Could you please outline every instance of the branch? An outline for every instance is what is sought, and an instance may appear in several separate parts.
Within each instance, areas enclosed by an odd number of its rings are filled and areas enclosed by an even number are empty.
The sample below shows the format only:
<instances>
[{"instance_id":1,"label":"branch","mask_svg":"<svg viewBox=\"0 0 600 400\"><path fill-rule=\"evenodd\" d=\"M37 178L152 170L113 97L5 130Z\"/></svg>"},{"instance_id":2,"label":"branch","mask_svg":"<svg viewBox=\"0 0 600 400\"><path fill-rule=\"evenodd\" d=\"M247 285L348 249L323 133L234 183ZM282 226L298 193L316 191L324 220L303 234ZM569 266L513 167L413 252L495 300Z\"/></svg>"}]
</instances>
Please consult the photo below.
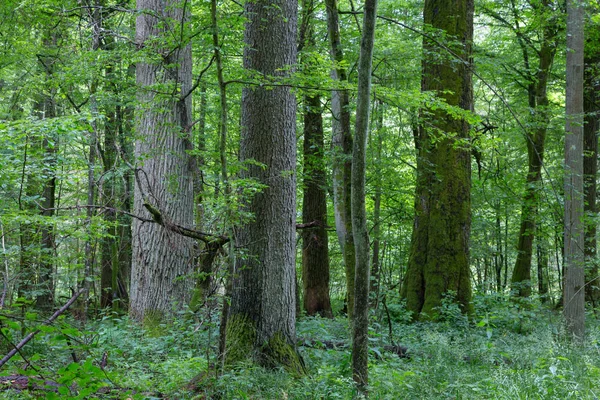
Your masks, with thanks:
<instances>
[{"instance_id":1,"label":"branch","mask_svg":"<svg viewBox=\"0 0 600 400\"><path fill-rule=\"evenodd\" d=\"M188 237L200 240L206 243L215 243L222 246L230 241L229 237L221 235L208 234L167 221L163 217L162 212L147 201L145 201L144 206L151 214L154 222L162 226L169 231Z\"/></svg>"},{"instance_id":2,"label":"branch","mask_svg":"<svg viewBox=\"0 0 600 400\"><path fill-rule=\"evenodd\" d=\"M296 230L308 229L309 228L320 227L324 225L320 222L322 221L311 221L313 222L304 223L300 223L296 224ZM328 228L326 225L325 228Z\"/></svg>"},{"instance_id":3,"label":"branch","mask_svg":"<svg viewBox=\"0 0 600 400\"><path fill-rule=\"evenodd\" d=\"M13 356L19 352L21 348L25 346L31 339L41 331L39 328L35 331L30 333L17 344L5 357L0 360L0 368L9 361ZM44 322L44 325L49 325L68 309L77 299L84 291L84 289L81 289L63 306L52 315L48 320Z\"/></svg>"}]
</instances>

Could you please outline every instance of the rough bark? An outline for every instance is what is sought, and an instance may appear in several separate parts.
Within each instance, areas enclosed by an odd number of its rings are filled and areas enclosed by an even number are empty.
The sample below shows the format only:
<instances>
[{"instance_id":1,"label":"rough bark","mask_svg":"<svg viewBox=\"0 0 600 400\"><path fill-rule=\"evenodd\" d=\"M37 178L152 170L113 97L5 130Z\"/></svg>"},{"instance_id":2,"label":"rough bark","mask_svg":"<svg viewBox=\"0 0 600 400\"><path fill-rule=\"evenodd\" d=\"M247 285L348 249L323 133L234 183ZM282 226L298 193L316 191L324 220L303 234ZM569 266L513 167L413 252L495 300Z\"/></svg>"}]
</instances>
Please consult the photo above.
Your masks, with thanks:
<instances>
[{"instance_id":1,"label":"rough bark","mask_svg":"<svg viewBox=\"0 0 600 400\"><path fill-rule=\"evenodd\" d=\"M585 298L596 308L600 299L600 284L598 280L597 239L596 219L597 215L597 185L596 181L598 173L598 133L600 129L600 72L600 51L598 42L600 35L597 31L597 26L593 25L586 37L584 84L584 178L584 212L586 217L585 232L586 281Z\"/></svg>"},{"instance_id":2,"label":"rough bark","mask_svg":"<svg viewBox=\"0 0 600 400\"><path fill-rule=\"evenodd\" d=\"M564 314L568 336L582 341L585 333L584 268L584 237L583 214L584 203L583 192L583 97L584 43L584 7L578 0L567 0L567 46L566 77L566 126L565 149L565 186L564 255L565 272L564 279Z\"/></svg>"},{"instance_id":3,"label":"rough bark","mask_svg":"<svg viewBox=\"0 0 600 400\"><path fill-rule=\"evenodd\" d=\"M329 261L327 225L326 174L324 156L324 136L321 104L319 95L307 95L303 98L305 103L304 116L304 182L302 215L303 223L317 222L317 227L302 230L302 275L304 308L308 315L318 314L327 318L333 318L329 293Z\"/></svg>"},{"instance_id":4,"label":"rough bark","mask_svg":"<svg viewBox=\"0 0 600 400\"><path fill-rule=\"evenodd\" d=\"M352 230L351 207L351 170L353 142L351 130L349 102L349 95L347 90L333 90L331 103L332 113L332 147L334 155L332 176L334 200L334 211L337 236L343 256L346 276L347 306L349 321L353 320L354 298L354 269L355 257L354 242ZM342 85L347 82L347 75L343 66L344 56L341 44L337 0L326 0L327 21L331 55L335 65L332 71L332 77Z\"/></svg>"},{"instance_id":5,"label":"rough bark","mask_svg":"<svg viewBox=\"0 0 600 400\"><path fill-rule=\"evenodd\" d=\"M528 158L528 170L521 212L521 218L517 249L517 255L511 281L513 291L517 296L526 297L531 294L531 266L538 210L540 188L542 177L545 137L550 118L548 110L549 102L547 92L548 80L556 49L555 37L556 29L553 21L549 19L541 25L541 46L539 52L539 62L537 68L533 69L530 65L528 48L518 23L514 29L523 54L525 73L529 78L528 91L528 104L533 114L531 123L532 129L525 132ZM549 0L542 0L536 8L535 12L541 17L550 11Z\"/></svg>"},{"instance_id":6,"label":"rough bark","mask_svg":"<svg viewBox=\"0 0 600 400\"><path fill-rule=\"evenodd\" d=\"M135 156L140 166L136 172L134 199L134 211L135 215L150 216L144 205L147 198L161 210L165 219L172 223L186 225L193 220L193 162L187 152L192 146L188 136L191 123L191 98L190 93L192 77L191 47L186 38L186 23L190 11L184 8L190 4L182 1L157 2L153 0L138 0L137 9L146 11L139 14L136 21L136 43L155 59L159 53L161 60L152 62L148 59L138 62L136 73L138 88L138 101L141 107L136 118L136 131L139 138L135 144ZM133 256L132 265L130 313L134 319L151 323L171 313L176 302L180 307L188 302L193 280L188 278L193 272L192 239L171 232L158 224L149 224L133 220ZM177 32L178 43L170 43L172 36L169 32Z\"/></svg>"},{"instance_id":7,"label":"rough bark","mask_svg":"<svg viewBox=\"0 0 600 400\"><path fill-rule=\"evenodd\" d=\"M226 337L225 365L249 359L268 367L282 366L288 370L299 374L304 372L303 362L296 350L295 311L295 267L296 143L295 129L296 107L295 96L288 87L278 87L268 90L263 87L247 87L242 92L240 158L242 162L253 160L240 175L244 179L252 179L266 186L246 202L245 209L255 215L252 221L240 227L236 239L236 246L243 252L236 261ZM282 0L272 1L260 0L245 3L246 26L245 33L244 68L268 76L287 76L296 60L297 4L296 0Z\"/></svg>"},{"instance_id":8,"label":"rough bark","mask_svg":"<svg viewBox=\"0 0 600 400\"><path fill-rule=\"evenodd\" d=\"M365 203L366 191L366 151L369 125L370 109L371 75L377 13L377 0L366 0L364 7L363 29L358 68L358 85L357 106L355 126L355 139L353 147L351 185L351 199L352 223L355 251L355 287L354 318L352 326L352 364L353 378L361 392L365 392L368 384L368 332L369 290L370 284L369 243Z\"/></svg>"},{"instance_id":9,"label":"rough bark","mask_svg":"<svg viewBox=\"0 0 600 400\"><path fill-rule=\"evenodd\" d=\"M470 311L471 291L469 260L471 166L470 162L469 127L466 121L439 110L429 110L421 116L428 121L415 132L415 143L417 150L417 178L415 198L415 217L407 270L400 294L407 300L407 307L417 317L435 318L443 297L450 292L454 293L462 311ZM432 55L439 53L433 43L425 37L424 44L425 52L423 61L422 92L433 91L450 105L459 107L465 110L472 110L471 54L473 25L473 0L463 0L458 2L425 0L424 23L432 28L439 29L460 43L454 50L460 61Z\"/></svg>"}]
</instances>

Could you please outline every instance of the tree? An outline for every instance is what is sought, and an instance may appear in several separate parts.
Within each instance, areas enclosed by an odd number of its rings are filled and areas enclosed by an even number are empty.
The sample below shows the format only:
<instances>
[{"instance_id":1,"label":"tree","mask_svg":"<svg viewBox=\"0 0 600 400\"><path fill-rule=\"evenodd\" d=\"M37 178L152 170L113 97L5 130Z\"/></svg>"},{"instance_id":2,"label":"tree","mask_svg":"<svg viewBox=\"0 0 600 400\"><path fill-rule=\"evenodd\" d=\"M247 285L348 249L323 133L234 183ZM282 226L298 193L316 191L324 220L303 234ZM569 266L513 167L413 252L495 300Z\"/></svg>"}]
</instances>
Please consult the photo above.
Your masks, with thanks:
<instances>
[{"instance_id":1,"label":"tree","mask_svg":"<svg viewBox=\"0 0 600 400\"><path fill-rule=\"evenodd\" d=\"M368 384L368 332L369 290L370 286L369 243L365 202L366 184L366 151L368 134L370 110L371 77L377 13L377 0L366 0L364 11L363 28L358 69L358 91L355 127L355 140L353 145L351 184L352 188L351 195L352 224L355 252L355 285L354 319L352 325L352 362L353 378L361 391L365 391Z\"/></svg>"},{"instance_id":2,"label":"tree","mask_svg":"<svg viewBox=\"0 0 600 400\"><path fill-rule=\"evenodd\" d=\"M443 297L453 291L463 311L469 311L471 296L471 287L469 267L470 204L471 165L468 121L459 113L439 108L423 110L421 114L422 122L415 135L415 144L417 151L417 177L415 197L415 217L407 270L401 291L401 296L407 299L407 308L417 316L435 317L436 307L440 306ZM433 92L448 105L469 111L473 108L471 69L471 57L474 5L472 0L462 0L457 2L425 0L424 23L429 33L423 38L424 56L422 67L422 93ZM442 34L460 44L452 48L453 57L440 56L438 45L433 37Z\"/></svg>"},{"instance_id":3,"label":"tree","mask_svg":"<svg viewBox=\"0 0 600 400\"><path fill-rule=\"evenodd\" d=\"M242 96L240 160L247 164L241 174L242 179L255 180L264 187L248 201L245 208L254 216L252 221L240 227L236 236L236 246L244 252L236 260L230 310L227 324L225 365L250 358L265 366L283 366L292 372L301 373L305 370L296 349L295 312L295 270L296 138L295 134L296 100L289 87L279 86L268 88L257 86L244 88ZM245 12L247 19L245 31L244 68L252 73L277 79L289 75L291 67L296 61L297 4L296 0L258 1L246 1Z\"/></svg>"},{"instance_id":4,"label":"tree","mask_svg":"<svg viewBox=\"0 0 600 400\"><path fill-rule=\"evenodd\" d=\"M303 296L304 308L308 315L320 314L322 317L333 318L329 294L329 259L327 225L326 179L324 155L324 136L320 95L307 95L303 98L305 103L304 118L304 191L302 213L303 223L317 225L302 231L302 268Z\"/></svg>"},{"instance_id":5,"label":"tree","mask_svg":"<svg viewBox=\"0 0 600 400\"><path fill-rule=\"evenodd\" d=\"M564 297L564 315L568 334L578 340L583 340L585 331L584 269L583 182L584 163L583 156L583 121L584 102L583 85L584 57L584 8L579 0L567 0L567 53L566 76L566 126L565 149L565 204L564 237L565 270Z\"/></svg>"},{"instance_id":6,"label":"tree","mask_svg":"<svg viewBox=\"0 0 600 400\"><path fill-rule=\"evenodd\" d=\"M171 222L184 225L193 222L193 168L188 151L192 148L189 136L191 125L191 48L187 39L186 22L189 16L188 2L176 0L157 2L150 0L138 0L139 13L136 23L136 40L139 48L144 49L145 59L137 63L138 102L141 108L136 118L136 133L135 156L140 165L136 171L134 199L134 214L149 216L148 206L160 209L163 217ZM189 298L192 280L188 277L193 271L192 242L189 238L174 234L160 225L133 220L133 250L130 311L133 318L139 321L152 322L171 312L174 302L184 304Z\"/></svg>"},{"instance_id":7,"label":"tree","mask_svg":"<svg viewBox=\"0 0 600 400\"><path fill-rule=\"evenodd\" d=\"M596 307L600 298L600 285L598 271L598 264L596 259L597 251L596 227L597 207L597 185L596 181L598 170L598 135L600 128L600 95L600 51L598 25L590 23L585 33L584 72L584 183L584 213L586 217L585 232L586 283L585 292L586 300Z\"/></svg>"},{"instance_id":8,"label":"tree","mask_svg":"<svg viewBox=\"0 0 600 400\"><path fill-rule=\"evenodd\" d=\"M329 251L327 227L327 177L325 159L325 151L321 96L317 93L306 93L303 97L303 120L304 124L303 159L304 176L303 186L302 220L308 227L302 230L302 277L304 310L310 315L318 314L324 317L333 318L329 292L330 273L329 268ZM301 60L304 69L309 70L314 67L316 62L313 58L311 52L315 51L314 30L313 26L314 2L311 0L302 2L302 19L299 31L298 51L303 54Z\"/></svg>"},{"instance_id":9,"label":"tree","mask_svg":"<svg viewBox=\"0 0 600 400\"><path fill-rule=\"evenodd\" d=\"M533 243L536 232L536 223L539 201L540 186L542 178L542 171L545 139L550 117L549 108L549 100L547 92L551 68L556 50L555 36L557 32L554 21L548 16L551 11L550 1L543 0L538 3L533 3L541 32L541 45L539 51L539 61L536 68L531 67L530 50L527 41L519 25L517 11L513 1L511 5L515 18L514 32L522 52L525 71L528 80L527 84L528 104L533 113L533 118L531 123L532 129L525 131L528 157L528 171L526 181L525 193L522 204L520 230L518 238L517 255L512 277L512 287L517 295L525 297L531 295L531 263L533 251Z\"/></svg>"},{"instance_id":10,"label":"tree","mask_svg":"<svg viewBox=\"0 0 600 400\"><path fill-rule=\"evenodd\" d=\"M353 320L354 297L355 255L351 211L351 169L353 142L350 119L349 96L348 91L344 89L332 91L331 103L332 113L332 146L334 155L332 179L333 183L334 209L337 236L343 254L346 278L347 302L348 318ZM334 65L332 72L333 79L343 85L348 80L346 71L344 67L344 54L341 43L337 0L326 0L327 21L331 55Z\"/></svg>"}]
</instances>

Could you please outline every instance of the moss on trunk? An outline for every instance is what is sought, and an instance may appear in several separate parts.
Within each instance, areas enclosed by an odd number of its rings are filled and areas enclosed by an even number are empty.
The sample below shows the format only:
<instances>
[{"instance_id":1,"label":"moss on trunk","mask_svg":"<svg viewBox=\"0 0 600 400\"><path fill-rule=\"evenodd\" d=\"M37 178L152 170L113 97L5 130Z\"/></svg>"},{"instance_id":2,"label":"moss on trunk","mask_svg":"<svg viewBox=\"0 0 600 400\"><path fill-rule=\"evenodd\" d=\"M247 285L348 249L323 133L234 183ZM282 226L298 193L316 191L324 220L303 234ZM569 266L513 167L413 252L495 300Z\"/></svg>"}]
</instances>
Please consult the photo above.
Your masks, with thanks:
<instances>
[{"instance_id":1,"label":"moss on trunk","mask_svg":"<svg viewBox=\"0 0 600 400\"><path fill-rule=\"evenodd\" d=\"M266 368L275 368L282 367L288 372L295 375L300 376L306 373L305 365L294 344L289 342L282 333L277 332L269 339L262 343L258 343L257 332L254 322L248 317L240 314L230 316L227 324L226 343L225 364L225 368L231 368L240 363L249 362L256 362L257 364Z\"/></svg>"}]
</instances>

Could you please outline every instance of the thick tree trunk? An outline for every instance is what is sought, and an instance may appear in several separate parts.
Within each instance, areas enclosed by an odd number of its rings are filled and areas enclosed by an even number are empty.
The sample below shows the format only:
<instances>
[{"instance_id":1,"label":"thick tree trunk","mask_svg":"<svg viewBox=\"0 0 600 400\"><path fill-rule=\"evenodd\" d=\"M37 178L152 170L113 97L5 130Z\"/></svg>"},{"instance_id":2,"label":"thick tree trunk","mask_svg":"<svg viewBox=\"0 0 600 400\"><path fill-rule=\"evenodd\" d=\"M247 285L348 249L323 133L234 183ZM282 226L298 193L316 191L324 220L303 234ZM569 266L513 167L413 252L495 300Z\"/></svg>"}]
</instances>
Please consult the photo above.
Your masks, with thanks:
<instances>
[{"instance_id":1,"label":"thick tree trunk","mask_svg":"<svg viewBox=\"0 0 600 400\"><path fill-rule=\"evenodd\" d=\"M568 335L578 340L583 340L585 332L584 269L584 235L583 212L584 205L583 190L583 109L584 33L584 7L578 0L567 0L567 45L566 82L566 126L565 149L565 199L564 242L565 273L564 294L564 314Z\"/></svg>"},{"instance_id":2,"label":"thick tree trunk","mask_svg":"<svg viewBox=\"0 0 600 400\"><path fill-rule=\"evenodd\" d=\"M463 311L470 311L471 287L469 264L470 204L471 169L470 162L471 151L468 145L469 127L466 121L455 118L441 111L430 110L427 125L420 126L415 139L418 154L415 205L415 218L408 267L401 293L407 300L407 308L417 316L434 317L443 297L450 291L454 292ZM458 2L425 0L424 19L425 24L444 31L449 36L461 42L461 48L455 50L461 61L430 56L438 53L436 45L425 38L424 43L425 53L423 65L422 92L434 91L449 104L467 110L472 110L473 102L470 60L471 56L473 24L473 0L463 0Z\"/></svg>"},{"instance_id":3,"label":"thick tree trunk","mask_svg":"<svg viewBox=\"0 0 600 400\"><path fill-rule=\"evenodd\" d=\"M295 96L288 87L265 88L261 87L244 88L242 96L240 158L242 162L253 160L241 174L242 179L253 179L266 186L248 201L246 208L255 218L240 228L236 240L237 247L243 251L236 263L231 304L227 326L225 360L226 365L251 358L260 364L268 367L283 366L289 371L300 374L304 372L303 362L296 350L295 313L295 268L296 140L295 132L296 112ZM246 2L245 7L246 22L245 35L244 68L268 76L287 76L296 59L297 6L296 0L280 0L274 1L259 0Z\"/></svg>"},{"instance_id":4,"label":"thick tree trunk","mask_svg":"<svg viewBox=\"0 0 600 400\"><path fill-rule=\"evenodd\" d=\"M137 9L146 11L139 14L136 23L136 39L138 46L155 58L156 52L166 58L160 62L140 61L137 65L138 102L143 106L136 118L136 132L139 137L135 145L135 156L140 165L136 173L134 200L134 214L151 217L143 205L146 201L157 207L170 222L187 225L193 220L193 163L187 152L192 148L189 138L189 130L191 126L191 98L190 93L192 76L191 47L186 40L186 22L189 16L188 2L175 0L158 3L152 0L138 0ZM190 276L193 272L192 239L171 233L158 224L150 224L133 220L133 250L130 313L135 320L153 323L172 312L175 302L180 307L188 302L193 282ZM170 43L173 31L182 32L174 36L183 40L177 44ZM161 93L171 92L165 95L155 94L158 85ZM159 42L146 42L158 38Z\"/></svg>"},{"instance_id":5,"label":"thick tree trunk","mask_svg":"<svg viewBox=\"0 0 600 400\"><path fill-rule=\"evenodd\" d=\"M327 225L326 176L324 156L324 136L321 104L319 95L308 95L303 98L305 103L304 118L304 190L302 214L303 223L317 222L317 227L302 230L302 264L303 294L304 308L309 316L317 314L329 318L333 318L329 294L329 261Z\"/></svg>"},{"instance_id":6,"label":"thick tree trunk","mask_svg":"<svg viewBox=\"0 0 600 400\"><path fill-rule=\"evenodd\" d=\"M349 320L353 320L354 296L355 255L351 213L351 170L353 142L351 128L349 102L349 95L347 90L337 90L332 92L332 126L333 130L332 147L334 155L332 181L333 181L334 211L337 233L344 260L346 278L347 298L347 307ZM335 64L332 74L333 78L343 84L347 81L347 75L343 65L344 57L341 44L337 0L326 0L326 5L328 28L331 56Z\"/></svg>"}]
</instances>

